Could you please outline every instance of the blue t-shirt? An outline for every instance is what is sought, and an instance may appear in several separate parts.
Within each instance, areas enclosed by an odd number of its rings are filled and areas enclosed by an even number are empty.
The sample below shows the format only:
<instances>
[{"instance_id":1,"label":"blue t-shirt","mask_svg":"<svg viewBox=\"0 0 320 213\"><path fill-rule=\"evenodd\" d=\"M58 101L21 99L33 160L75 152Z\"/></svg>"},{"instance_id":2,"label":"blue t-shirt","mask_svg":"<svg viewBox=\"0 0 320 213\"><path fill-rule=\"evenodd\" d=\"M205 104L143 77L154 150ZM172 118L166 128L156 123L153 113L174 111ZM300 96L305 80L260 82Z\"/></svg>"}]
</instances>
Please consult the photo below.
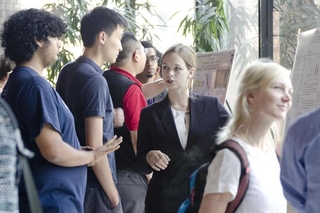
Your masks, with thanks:
<instances>
[{"instance_id":1,"label":"blue t-shirt","mask_svg":"<svg viewBox=\"0 0 320 213\"><path fill-rule=\"evenodd\" d=\"M95 116L103 117L103 141L106 142L113 137L114 133L113 128L113 105L107 82L102 75L102 69L93 61L87 57L81 56L75 61L64 66L59 75L56 87L57 91L70 109L74 116L75 120L76 131L81 145L86 146L85 127L85 118ZM110 167L115 184L116 182L116 168L114 152L108 154L108 158ZM92 168L88 168L88 180L97 181Z\"/></svg>"},{"instance_id":2,"label":"blue t-shirt","mask_svg":"<svg viewBox=\"0 0 320 213\"><path fill-rule=\"evenodd\" d=\"M63 140L71 146L77 149L81 148L75 132L73 116L60 97L47 81L34 70L27 67L17 67L10 76L1 97L5 99L12 109L18 121L22 138L26 147L36 154L30 161L30 165L44 212L48 213L67 212L83 212L83 205L86 182L86 166L70 167L64 167L53 164L46 160L41 154L34 139L39 135L44 123L49 123L61 136ZM22 183L20 187L20 212L29 212L24 184Z\"/></svg>"},{"instance_id":3,"label":"blue t-shirt","mask_svg":"<svg viewBox=\"0 0 320 213\"><path fill-rule=\"evenodd\" d=\"M320 160L319 156L320 150L320 108L315 110L303 115L295 120L291 125L286 135L283 147L281 163L281 172L280 176L284 194L287 200L296 211L300 213L319 213L320 205L319 199L320 195L320 181L319 177L320 171Z\"/></svg>"}]
</instances>

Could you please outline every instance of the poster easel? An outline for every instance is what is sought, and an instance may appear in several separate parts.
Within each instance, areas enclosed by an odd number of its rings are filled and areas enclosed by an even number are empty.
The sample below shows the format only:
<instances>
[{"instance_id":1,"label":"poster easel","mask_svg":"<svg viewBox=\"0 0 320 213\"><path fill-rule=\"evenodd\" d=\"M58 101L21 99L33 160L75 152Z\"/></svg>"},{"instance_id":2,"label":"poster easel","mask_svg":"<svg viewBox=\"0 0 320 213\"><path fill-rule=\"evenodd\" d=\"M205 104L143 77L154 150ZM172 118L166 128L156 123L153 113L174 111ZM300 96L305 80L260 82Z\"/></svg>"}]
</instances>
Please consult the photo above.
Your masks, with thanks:
<instances>
[{"instance_id":1,"label":"poster easel","mask_svg":"<svg viewBox=\"0 0 320 213\"><path fill-rule=\"evenodd\" d=\"M300 33L298 39L298 43L295 56L294 64L292 72L292 80L293 90L292 103L292 107L289 112L286 119L285 131L286 133L290 124L295 121L298 117L315 109L320 106L320 71L319 73L320 65L320 28L316 28L311 30Z\"/></svg>"},{"instance_id":2,"label":"poster easel","mask_svg":"<svg viewBox=\"0 0 320 213\"><path fill-rule=\"evenodd\" d=\"M229 50L216 51L212 52L200 53L197 54L197 64L196 71L194 77L193 91L198 94L203 95L214 96L218 98L222 104L226 104L226 97L230 78L232 69L232 65L234 60L235 49L227 49Z\"/></svg>"}]
</instances>

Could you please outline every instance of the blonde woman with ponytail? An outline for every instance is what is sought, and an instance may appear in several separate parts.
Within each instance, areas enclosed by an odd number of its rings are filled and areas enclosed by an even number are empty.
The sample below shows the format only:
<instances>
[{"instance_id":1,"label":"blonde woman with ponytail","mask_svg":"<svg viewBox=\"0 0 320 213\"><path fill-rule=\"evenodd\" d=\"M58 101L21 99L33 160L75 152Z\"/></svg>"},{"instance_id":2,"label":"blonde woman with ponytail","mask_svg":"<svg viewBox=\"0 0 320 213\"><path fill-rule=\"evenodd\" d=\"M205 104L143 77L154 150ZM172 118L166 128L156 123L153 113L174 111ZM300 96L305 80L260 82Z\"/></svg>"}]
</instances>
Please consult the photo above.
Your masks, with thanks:
<instances>
[{"instance_id":1,"label":"blonde woman with ponytail","mask_svg":"<svg viewBox=\"0 0 320 213\"><path fill-rule=\"evenodd\" d=\"M293 90L289 71L280 65L267 59L260 59L248 67L245 72L239 87L238 96L235 104L233 116L219 133L217 143L219 144L228 139L232 139L240 144L244 149L248 157L250 170L250 179L249 186L244 198L235 213L286 213L286 201L283 195L279 177L280 169L275 150L274 142L270 136L270 129L275 122L283 120L291 107L292 93ZM220 150L209 167L206 185L204 195L199 213L221 213L225 212L228 203L234 199L237 193L240 174L240 162L236 156L229 150Z\"/></svg>"}]
</instances>

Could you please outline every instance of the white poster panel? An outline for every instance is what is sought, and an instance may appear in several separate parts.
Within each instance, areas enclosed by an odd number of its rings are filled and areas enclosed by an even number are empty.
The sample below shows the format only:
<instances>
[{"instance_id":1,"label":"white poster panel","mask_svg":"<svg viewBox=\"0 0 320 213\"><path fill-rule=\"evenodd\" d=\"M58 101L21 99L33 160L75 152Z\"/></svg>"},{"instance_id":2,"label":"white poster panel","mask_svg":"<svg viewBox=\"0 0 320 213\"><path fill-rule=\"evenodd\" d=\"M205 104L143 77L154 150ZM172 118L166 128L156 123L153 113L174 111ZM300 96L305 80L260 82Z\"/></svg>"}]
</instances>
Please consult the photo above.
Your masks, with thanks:
<instances>
[{"instance_id":1,"label":"white poster panel","mask_svg":"<svg viewBox=\"0 0 320 213\"><path fill-rule=\"evenodd\" d=\"M320 28L315 29L300 33L298 39L298 43L294 63L292 74L292 80L293 88L292 107L287 116L285 129L287 130L290 124L294 121L300 116L315 109L320 106L320 77L319 73L320 55Z\"/></svg>"},{"instance_id":2,"label":"white poster panel","mask_svg":"<svg viewBox=\"0 0 320 213\"><path fill-rule=\"evenodd\" d=\"M234 60L235 49L227 49L229 50L216 51L212 52L200 53L197 54L197 63L196 72L194 76L194 80L193 89L194 92L201 95L214 96L218 98L222 104L225 104L227 92L228 87L232 69L232 65Z\"/></svg>"}]
</instances>

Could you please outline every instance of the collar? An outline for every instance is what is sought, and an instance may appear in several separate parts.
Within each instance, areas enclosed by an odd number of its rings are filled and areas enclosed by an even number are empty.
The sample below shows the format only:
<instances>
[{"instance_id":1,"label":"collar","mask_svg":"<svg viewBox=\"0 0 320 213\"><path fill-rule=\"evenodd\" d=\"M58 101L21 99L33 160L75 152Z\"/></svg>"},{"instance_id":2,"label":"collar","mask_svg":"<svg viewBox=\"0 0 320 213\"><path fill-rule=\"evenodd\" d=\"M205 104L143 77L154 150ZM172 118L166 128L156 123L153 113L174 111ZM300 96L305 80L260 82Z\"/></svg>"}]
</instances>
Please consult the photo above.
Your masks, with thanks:
<instances>
[{"instance_id":1,"label":"collar","mask_svg":"<svg viewBox=\"0 0 320 213\"><path fill-rule=\"evenodd\" d=\"M137 85L138 83L139 87L142 87L143 84L134 76L132 74L125 70L121 68L113 66L111 66L110 69L111 70L116 72L120 74L125 76L136 83Z\"/></svg>"},{"instance_id":2,"label":"collar","mask_svg":"<svg viewBox=\"0 0 320 213\"><path fill-rule=\"evenodd\" d=\"M103 72L103 71L93 60L89 58L84 56L80 56L77 60L77 62L83 63L87 63L91 65L98 73L102 74Z\"/></svg>"}]
</instances>

